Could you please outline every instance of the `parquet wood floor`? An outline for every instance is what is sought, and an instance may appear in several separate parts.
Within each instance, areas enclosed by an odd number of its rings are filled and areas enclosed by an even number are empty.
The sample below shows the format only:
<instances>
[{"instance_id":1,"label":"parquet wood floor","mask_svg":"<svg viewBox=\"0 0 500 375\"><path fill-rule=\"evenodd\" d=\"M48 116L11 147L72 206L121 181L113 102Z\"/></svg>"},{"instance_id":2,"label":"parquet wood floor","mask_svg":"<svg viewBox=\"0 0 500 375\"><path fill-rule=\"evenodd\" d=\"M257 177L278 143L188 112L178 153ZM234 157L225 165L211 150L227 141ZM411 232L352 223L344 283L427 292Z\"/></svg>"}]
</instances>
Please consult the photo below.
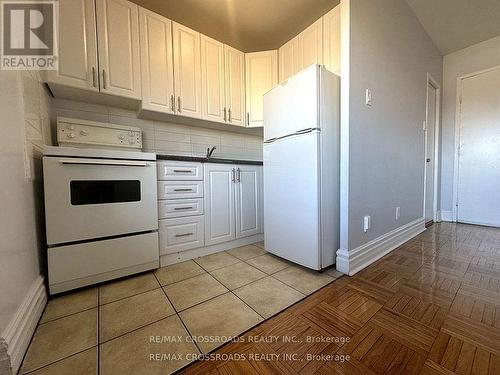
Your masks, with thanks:
<instances>
[{"instance_id":1,"label":"parquet wood floor","mask_svg":"<svg viewBox=\"0 0 500 375\"><path fill-rule=\"evenodd\" d=\"M344 276L295 305L244 334L238 342L228 343L213 353L221 356L220 360L201 360L182 371L186 374L441 374L500 374L500 229L458 224L443 223L436 224L353 277ZM255 337L266 339L277 337L269 342L256 342Z\"/></svg>"}]
</instances>

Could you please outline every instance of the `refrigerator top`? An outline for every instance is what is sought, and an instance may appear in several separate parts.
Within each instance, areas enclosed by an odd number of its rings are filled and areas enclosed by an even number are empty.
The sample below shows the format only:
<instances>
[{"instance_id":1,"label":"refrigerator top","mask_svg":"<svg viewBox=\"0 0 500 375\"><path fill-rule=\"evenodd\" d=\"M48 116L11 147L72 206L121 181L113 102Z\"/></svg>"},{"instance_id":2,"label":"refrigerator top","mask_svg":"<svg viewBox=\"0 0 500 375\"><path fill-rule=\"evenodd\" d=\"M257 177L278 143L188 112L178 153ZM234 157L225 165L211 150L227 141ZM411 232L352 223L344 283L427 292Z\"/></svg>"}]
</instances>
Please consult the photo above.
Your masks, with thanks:
<instances>
[{"instance_id":1,"label":"refrigerator top","mask_svg":"<svg viewBox=\"0 0 500 375\"><path fill-rule=\"evenodd\" d=\"M264 113L264 141L282 137L307 129L321 128L320 117L320 93L322 78L322 74L334 74L327 71L324 67L317 65L311 65L282 83L264 95L263 111Z\"/></svg>"}]
</instances>

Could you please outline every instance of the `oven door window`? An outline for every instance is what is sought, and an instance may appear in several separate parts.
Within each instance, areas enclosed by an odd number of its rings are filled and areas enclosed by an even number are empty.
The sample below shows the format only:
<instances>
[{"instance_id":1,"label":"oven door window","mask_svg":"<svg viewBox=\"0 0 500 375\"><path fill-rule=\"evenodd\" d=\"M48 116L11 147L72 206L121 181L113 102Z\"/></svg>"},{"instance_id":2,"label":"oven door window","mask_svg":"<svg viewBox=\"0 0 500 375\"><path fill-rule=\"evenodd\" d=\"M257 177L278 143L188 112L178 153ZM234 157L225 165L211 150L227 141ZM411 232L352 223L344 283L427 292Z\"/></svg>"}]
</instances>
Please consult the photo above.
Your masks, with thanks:
<instances>
[{"instance_id":1,"label":"oven door window","mask_svg":"<svg viewBox=\"0 0 500 375\"><path fill-rule=\"evenodd\" d=\"M92 180L86 181L79 180L75 181L71 181L70 185L71 205L109 204L113 203L136 202L141 200L141 192L140 181L136 180Z\"/></svg>"}]
</instances>

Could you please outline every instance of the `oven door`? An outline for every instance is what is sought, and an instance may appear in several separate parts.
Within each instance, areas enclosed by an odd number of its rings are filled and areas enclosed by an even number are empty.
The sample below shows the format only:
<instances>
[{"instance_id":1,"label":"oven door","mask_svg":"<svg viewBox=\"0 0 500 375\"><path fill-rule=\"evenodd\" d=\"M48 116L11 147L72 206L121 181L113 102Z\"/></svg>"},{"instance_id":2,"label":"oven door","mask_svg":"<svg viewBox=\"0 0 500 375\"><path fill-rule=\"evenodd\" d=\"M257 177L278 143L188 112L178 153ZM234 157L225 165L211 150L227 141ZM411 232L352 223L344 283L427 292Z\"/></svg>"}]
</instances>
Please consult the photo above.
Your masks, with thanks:
<instances>
[{"instance_id":1,"label":"oven door","mask_svg":"<svg viewBox=\"0 0 500 375\"><path fill-rule=\"evenodd\" d=\"M43 157L47 243L51 245L149 231L158 229L157 210L156 163L152 161L140 161L52 157Z\"/></svg>"}]
</instances>

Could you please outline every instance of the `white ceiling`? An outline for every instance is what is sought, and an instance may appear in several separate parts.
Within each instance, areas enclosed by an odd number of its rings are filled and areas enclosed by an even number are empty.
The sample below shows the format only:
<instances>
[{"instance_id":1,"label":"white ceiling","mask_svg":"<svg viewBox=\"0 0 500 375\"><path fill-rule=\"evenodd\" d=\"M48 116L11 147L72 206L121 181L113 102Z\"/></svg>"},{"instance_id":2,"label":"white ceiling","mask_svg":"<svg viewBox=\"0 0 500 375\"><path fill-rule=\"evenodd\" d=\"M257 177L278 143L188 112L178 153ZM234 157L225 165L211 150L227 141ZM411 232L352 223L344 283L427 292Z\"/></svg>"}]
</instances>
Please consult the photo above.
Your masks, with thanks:
<instances>
[{"instance_id":1,"label":"white ceiling","mask_svg":"<svg viewBox=\"0 0 500 375\"><path fill-rule=\"evenodd\" d=\"M277 48L296 35L338 4L341 0L131 0L139 5L144 7L211 37L246 52L250 52Z\"/></svg>"},{"instance_id":2,"label":"white ceiling","mask_svg":"<svg viewBox=\"0 0 500 375\"><path fill-rule=\"evenodd\" d=\"M443 54L447 54L464 48L499 35L500 35L500 0L406 0L415 13L426 30Z\"/></svg>"}]
</instances>

